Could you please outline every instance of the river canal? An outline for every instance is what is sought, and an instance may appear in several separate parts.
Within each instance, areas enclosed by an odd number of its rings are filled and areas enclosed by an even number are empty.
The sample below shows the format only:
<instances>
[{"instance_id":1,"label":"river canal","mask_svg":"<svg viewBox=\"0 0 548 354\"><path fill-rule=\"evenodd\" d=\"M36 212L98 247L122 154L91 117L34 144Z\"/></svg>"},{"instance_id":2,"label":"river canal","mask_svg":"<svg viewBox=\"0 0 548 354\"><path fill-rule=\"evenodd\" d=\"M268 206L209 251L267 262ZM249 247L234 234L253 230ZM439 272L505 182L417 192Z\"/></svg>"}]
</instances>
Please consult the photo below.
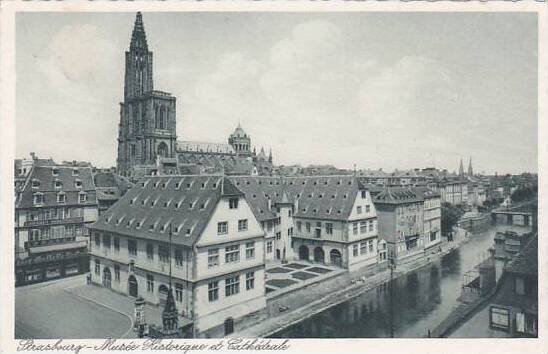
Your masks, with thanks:
<instances>
[{"instance_id":1,"label":"river canal","mask_svg":"<svg viewBox=\"0 0 548 354\"><path fill-rule=\"evenodd\" d=\"M489 248L493 246L493 241L496 231L512 230L526 233L530 228L500 225L490 227L487 231L474 235L470 241L445 256L422 268L404 275L395 280L393 299L393 329L395 337L421 337L427 335L428 330L437 326L451 311L457 304L457 298L460 294L464 274L487 256ZM277 338L357 338L390 337L391 328L390 313L391 305L389 287L386 283L369 291L289 327L271 336Z\"/></svg>"}]
</instances>

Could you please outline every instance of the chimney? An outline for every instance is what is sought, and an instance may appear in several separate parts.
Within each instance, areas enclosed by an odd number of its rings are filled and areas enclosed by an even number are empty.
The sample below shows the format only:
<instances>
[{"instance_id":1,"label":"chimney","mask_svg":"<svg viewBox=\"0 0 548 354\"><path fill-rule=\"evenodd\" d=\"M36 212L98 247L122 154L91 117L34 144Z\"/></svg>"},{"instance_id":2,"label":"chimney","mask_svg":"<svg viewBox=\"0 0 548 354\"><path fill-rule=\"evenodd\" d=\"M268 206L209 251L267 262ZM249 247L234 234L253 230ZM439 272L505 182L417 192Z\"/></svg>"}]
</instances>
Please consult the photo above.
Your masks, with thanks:
<instances>
[{"instance_id":1,"label":"chimney","mask_svg":"<svg viewBox=\"0 0 548 354\"><path fill-rule=\"evenodd\" d=\"M272 210L272 201L269 197L267 200L268 206L268 210Z\"/></svg>"}]
</instances>

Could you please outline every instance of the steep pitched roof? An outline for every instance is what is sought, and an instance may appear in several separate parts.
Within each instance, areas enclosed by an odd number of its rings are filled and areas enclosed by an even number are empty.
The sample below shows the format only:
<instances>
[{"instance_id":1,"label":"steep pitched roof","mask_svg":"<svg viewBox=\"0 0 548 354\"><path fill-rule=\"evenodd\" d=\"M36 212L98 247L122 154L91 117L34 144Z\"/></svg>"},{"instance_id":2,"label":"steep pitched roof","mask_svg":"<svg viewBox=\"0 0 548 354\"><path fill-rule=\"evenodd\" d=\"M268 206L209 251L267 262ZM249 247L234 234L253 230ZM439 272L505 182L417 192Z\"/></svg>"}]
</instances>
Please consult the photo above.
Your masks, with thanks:
<instances>
[{"instance_id":1,"label":"steep pitched roof","mask_svg":"<svg viewBox=\"0 0 548 354\"><path fill-rule=\"evenodd\" d=\"M78 193L83 192L88 193L87 204L91 204L96 203L95 192L95 186L93 181L91 167L85 167L47 166L34 166L31 171L27 180L16 202L16 208L28 208L33 207L33 195L38 192L43 194L44 205L48 206L67 205L78 204ZM57 201L57 195L61 192L65 194L65 203L59 204ZM77 181L81 182L81 187L76 186ZM56 184L61 186L56 188Z\"/></svg>"},{"instance_id":2,"label":"steep pitched roof","mask_svg":"<svg viewBox=\"0 0 548 354\"><path fill-rule=\"evenodd\" d=\"M383 191L379 193L375 196L374 201L377 204L402 204L419 202L424 200L422 194L415 192L414 189L407 187L386 187Z\"/></svg>"},{"instance_id":3,"label":"steep pitched roof","mask_svg":"<svg viewBox=\"0 0 548 354\"><path fill-rule=\"evenodd\" d=\"M104 214L100 216L92 228L139 238L167 241L169 240L169 228L171 224L173 233L172 243L190 246L194 244L206 226L217 204L221 198L224 190L224 195L244 195L226 177L215 175L202 175L200 176L152 176L144 177Z\"/></svg>"},{"instance_id":4,"label":"steep pitched roof","mask_svg":"<svg viewBox=\"0 0 548 354\"><path fill-rule=\"evenodd\" d=\"M416 187L412 187L411 189L418 195L424 199L439 197L441 197L439 193L425 186L418 186Z\"/></svg>"},{"instance_id":5,"label":"steep pitched roof","mask_svg":"<svg viewBox=\"0 0 548 354\"><path fill-rule=\"evenodd\" d=\"M298 208L293 215L297 217L338 220L346 220L351 212L357 192L368 188L353 176L319 176L297 177L247 177L230 177L235 185L244 192L257 218L261 221L276 218L276 214L269 205L273 206L278 203L297 202Z\"/></svg>"},{"instance_id":6,"label":"steep pitched roof","mask_svg":"<svg viewBox=\"0 0 548 354\"><path fill-rule=\"evenodd\" d=\"M538 275L538 238L536 233L529 241L525 246L506 266L505 271L516 274L533 275Z\"/></svg>"}]
</instances>

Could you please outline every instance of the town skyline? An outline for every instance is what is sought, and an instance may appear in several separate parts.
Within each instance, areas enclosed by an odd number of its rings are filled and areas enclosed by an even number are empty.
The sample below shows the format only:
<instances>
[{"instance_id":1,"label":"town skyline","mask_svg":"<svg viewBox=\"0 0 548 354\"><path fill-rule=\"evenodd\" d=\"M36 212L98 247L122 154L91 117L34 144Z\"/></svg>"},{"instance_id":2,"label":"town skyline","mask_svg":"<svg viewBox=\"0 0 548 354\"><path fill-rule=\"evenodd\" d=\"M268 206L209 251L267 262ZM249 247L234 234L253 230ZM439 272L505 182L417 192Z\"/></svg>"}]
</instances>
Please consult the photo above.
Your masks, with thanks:
<instances>
[{"instance_id":1,"label":"town skyline","mask_svg":"<svg viewBox=\"0 0 548 354\"><path fill-rule=\"evenodd\" d=\"M513 41L517 48L509 48L502 40L512 26L491 31L503 21L519 22L521 31L535 30L536 18L504 14L444 16L451 26L466 24L477 30L483 27L488 39L477 39L490 48L484 52L503 54L493 69L493 53L476 64L475 75L485 78L485 87L513 87L511 100L500 89L498 97L488 91L473 99L469 95L479 89L468 72L465 80L456 76L458 60L474 61L474 52L461 48L472 43L462 35L454 36L444 32L445 39L463 50L446 56L438 38L428 45L421 44L424 55L419 56L394 37L402 34L404 24L427 23L415 30L422 39L426 30L440 21L423 14L398 14L398 29L384 33L386 45L377 39L368 45L359 45L373 22L382 27L388 21L378 21L384 14L365 14L364 27L352 36L342 20L357 23L357 16L333 14L312 14L277 17L273 14L261 14L258 19L244 22L245 14L171 14L161 20L156 13L144 13L149 44L154 53L155 86L165 89L177 97L178 139L226 143L226 138L240 122L258 148L272 149L276 165L330 164L340 168L399 170L433 166L456 172L461 157L466 162L471 155L476 171L501 174L537 171L536 118L536 66L523 65L525 59L536 60L536 41ZM18 49L17 132L16 155L24 158L30 151L57 160L85 160L102 167L115 166L118 103L124 98L120 88L123 81L123 53L127 47L132 14L116 14L108 16L99 14L79 14L70 19L59 14L22 14L17 25L22 27ZM56 127L53 137L57 144L46 147L36 136L49 127ZM173 37L189 30L185 36L195 36L198 29L202 30L201 41L173 41ZM211 21L216 15L232 32L223 36L222 24L205 29L200 26ZM344 47L348 53L342 58L331 54ZM78 60L82 53L94 58L93 62ZM520 59L521 70L506 71ZM109 25L117 35L107 37L105 30ZM167 24L177 20L178 25L166 32ZM54 17L52 29L41 28ZM253 27L260 36L245 34ZM315 74L320 68L323 74L318 82ZM45 115L39 119L34 115L37 109ZM366 102L365 107L357 105L363 98ZM80 29L74 27L74 20L81 24ZM459 119L464 112L472 117ZM495 80L503 72L505 79ZM523 133L515 137L516 128ZM442 135L449 130L454 136Z\"/></svg>"}]
</instances>

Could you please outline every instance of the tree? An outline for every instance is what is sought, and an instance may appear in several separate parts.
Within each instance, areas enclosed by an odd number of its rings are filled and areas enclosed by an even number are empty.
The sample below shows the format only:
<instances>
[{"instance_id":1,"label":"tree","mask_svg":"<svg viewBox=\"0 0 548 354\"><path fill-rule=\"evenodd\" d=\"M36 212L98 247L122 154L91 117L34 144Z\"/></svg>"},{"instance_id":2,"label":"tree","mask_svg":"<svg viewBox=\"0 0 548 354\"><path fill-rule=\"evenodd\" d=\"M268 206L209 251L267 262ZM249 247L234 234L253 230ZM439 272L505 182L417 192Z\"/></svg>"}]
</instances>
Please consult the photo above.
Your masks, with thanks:
<instances>
[{"instance_id":1,"label":"tree","mask_svg":"<svg viewBox=\"0 0 548 354\"><path fill-rule=\"evenodd\" d=\"M451 203L444 202L441 207L441 230L443 235L447 235L451 232L453 228L464 213L464 211L461 207L452 205Z\"/></svg>"}]
</instances>

